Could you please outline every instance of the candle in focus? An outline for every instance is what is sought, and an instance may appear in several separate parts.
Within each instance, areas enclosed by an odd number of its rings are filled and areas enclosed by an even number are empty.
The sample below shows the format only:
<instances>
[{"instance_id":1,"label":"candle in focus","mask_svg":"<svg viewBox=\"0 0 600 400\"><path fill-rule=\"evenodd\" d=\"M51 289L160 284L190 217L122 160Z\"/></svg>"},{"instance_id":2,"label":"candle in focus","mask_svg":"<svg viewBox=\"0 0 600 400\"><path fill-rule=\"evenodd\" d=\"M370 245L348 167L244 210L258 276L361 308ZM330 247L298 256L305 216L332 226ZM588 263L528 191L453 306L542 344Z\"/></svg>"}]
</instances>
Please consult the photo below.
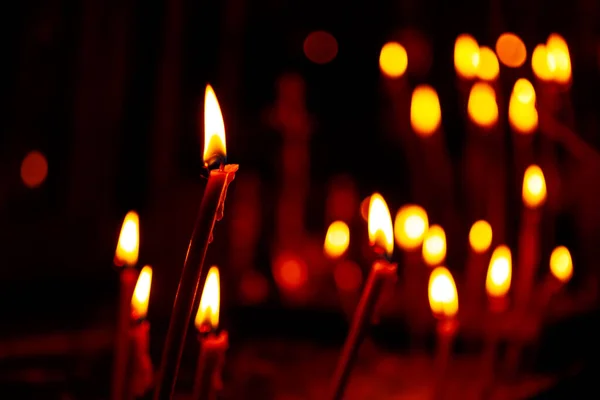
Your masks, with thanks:
<instances>
[{"instance_id":1,"label":"candle in focus","mask_svg":"<svg viewBox=\"0 0 600 400\"><path fill-rule=\"evenodd\" d=\"M446 253L446 237L444 229L439 225L433 225L429 227L423 241L422 251L423 259L428 266L433 267L440 265L445 261Z\"/></svg>"},{"instance_id":2,"label":"candle in focus","mask_svg":"<svg viewBox=\"0 0 600 400\"><path fill-rule=\"evenodd\" d=\"M220 282L219 271L216 266L212 266L208 273L195 319L195 326L199 333L198 337L200 349L192 396L192 400L216 400L218 391L223 387L221 375L225 357L225 353L228 347L228 333L223 330L217 332L219 323L220 303Z\"/></svg>"},{"instance_id":3,"label":"candle in focus","mask_svg":"<svg viewBox=\"0 0 600 400\"><path fill-rule=\"evenodd\" d=\"M133 267L137 264L139 249L139 216L135 211L131 211L126 214L124 219L119 237L114 259L114 264L118 267L122 267L120 271L120 284L119 305L115 344L115 353L113 363L111 394L111 399L116 400L122 399L124 394L126 381L129 338L129 326L131 311L131 300L136 282L137 273Z\"/></svg>"},{"instance_id":4,"label":"candle in focus","mask_svg":"<svg viewBox=\"0 0 600 400\"><path fill-rule=\"evenodd\" d=\"M536 271L539 263L540 255L540 232L541 206L545 203L546 197L546 187L544 175L540 167L536 165L531 165L526 169L523 180L522 193L522 198L524 206L521 219L521 225L519 234L518 255L518 277L517 277L515 298L517 307L523 308L527 307L532 293Z\"/></svg>"},{"instance_id":5,"label":"candle in focus","mask_svg":"<svg viewBox=\"0 0 600 400\"><path fill-rule=\"evenodd\" d=\"M385 284L395 281L396 277L397 266L388 262L393 253L394 235L391 217L386 202L380 194L374 193L370 198L368 221L369 242L375 252L380 258L373 263L371 270L352 320L349 331L338 361L331 383L329 399L334 400L339 400L343 398L349 377L357 354L367 329L370 326Z\"/></svg>"},{"instance_id":6,"label":"candle in focus","mask_svg":"<svg viewBox=\"0 0 600 400\"><path fill-rule=\"evenodd\" d=\"M129 331L130 345L127 379L128 379L125 391L125 399L127 400L143 396L151 387L153 376L153 369L149 353L149 336L150 324L146 319L152 280L152 268L148 265L143 267L138 277L131 301L131 319Z\"/></svg>"}]
</instances>

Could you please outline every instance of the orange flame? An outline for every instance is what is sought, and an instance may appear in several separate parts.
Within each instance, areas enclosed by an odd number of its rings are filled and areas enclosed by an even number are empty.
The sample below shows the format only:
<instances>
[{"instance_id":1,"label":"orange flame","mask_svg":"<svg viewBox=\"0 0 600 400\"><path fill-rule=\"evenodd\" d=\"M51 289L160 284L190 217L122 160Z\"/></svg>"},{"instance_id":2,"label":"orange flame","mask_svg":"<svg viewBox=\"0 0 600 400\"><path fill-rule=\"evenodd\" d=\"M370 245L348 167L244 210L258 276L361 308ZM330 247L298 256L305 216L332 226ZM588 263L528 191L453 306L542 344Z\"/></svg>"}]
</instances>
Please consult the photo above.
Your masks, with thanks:
<instances>
[{"instance_id":1,"label":"orange flame","mask_svg":"<svg viewBox=\"0 0 600 400\"><path fill-rule=\"evenodd\" d=\"M546 186L544 175L540 167L536 165L531 165L526 170L524 175L522 191L522 198L525 205L529 208L536 208L544 204L547 195Z\"/></svg>"},{"instance_id":2,"label":"orange flame","mask_svg":"<svg viewBox=\"0 0 600 400\"><path fill-rule=\"evenodd\" d=\"M400 78L406 71L408 62L407 53L404 47L400 43L394 42L387 42L382 48L380 54L379 63L381 71L387 76L391 78Z\"/></svg>"},{"instance_id":3,"label":"orange flame","mask_svg":"<svg viewBox=\"0 0 600 400\"><path fill-rule=\"evenodd\" d=\"M459 306L457 291L453 277L446 267L441 266L435 268L430 275L428 291L429 301L432 312L436 318L453 318L457 314Z\"/></svg>"},{"instance_id":4,"label":"orange flame","mask_svg":"<svg viewBox=\"0 0 600 400\"><path fill-rule=\"evenodd\" d=\"M142 319L146 318L148 308L152 277L152 268L146 264L141 271L138 278L131 301L132 315L134 319Z\"/></svg>"},{"instance_id":5,"label":"orange flame","mask_svg":"<svg viewBox=\"0 0 600 400\"><path fill-rule=\"evenodd\" d=\"M466 79L474 78L476 76L480 62L480 51L478 43L471 35L465 34L460 34L455 41L454 54L454 63L457 74Z\"/></svg>"},{"instance_id":6,"label":"orange flame","mask_svg":"<svg viewBox=\"0 0 600 400\"><path fill-rule=\"evenodd\" d=\"M425 235L429 228L428 216L425 210L421 207L417 205L406 205L401 208L396 215L394 226L394 231L396 242L400 247L406 250L413 250L418 248L423 242Z\"/></svg>"},{"instance_id":7,"label":"orange flame","mask_svg":"<svg viewBox=\"0 0 600 400\"><path fill-rule=\"evenodd\" d=\"M348 248L350 239L350 233L348 225L342 221L334 221L329 227L327 231L324 246L324 251L327 256L334 259L342 256Z\"/></svg>"},{"instance_id":8,"label":"orange flame","mask_svg":"<svg viewBox=\"0 0 600 400\"><path fill-rule=\"evenodd\" d=\"M493 50L488 47L482 46L479 50L479 58L480 56L479 66L477 70L477 77L482 80L487 81L492 81L496 80L499 74L499 64L498 59L495 54Z\"/></svg>"},{"instance_id":9,"label":"orange flame","mask_svg":"<svg viewBox=\"0 0 600 400\"><path fill-rule=\"evenodd\" d=\"M374 193L370 199L368 222L368 227L369 239L371 246L383 249L387 257L391 257L393 250L393 245L394 239L392 222L388 207L382 196L378 193Z\"/></svg>"},{"instance_id":10,"label":"orange flame","mask_svg":"<svg viewBox=\"0 0 600 400\"><path fill-rule=\"evenodd\" d=\"M486 291L490 297L504 297L508 292L511 286L512 270L512 258L510 249L505 245L499 245L494 251L491 258L487 274L486 283Z\"/></svg>"},{"instance_id":11,"label":"orange flame","mask_svg":"<svg viewBox=\"0 0 600 400\"><path fill-rule=\"evenodd\" d=\"M418 85L413 92L411 102L410 117L411 125L416 134L422 137L427 137L433 135L439 127L441 123L441 110L438 95L433 87L426 85Z\"/></svg>"},{"instance_id":12,"label":"orange flame","mask_svg":"<svg viewBox=\"0 0 600 400\"><path fill-rule=\"evenodd\" d=\"M204 114L204 150L203 159L206 166L217 160L226 158L226 145L224 121L217 97L212 87L208 84L205 91Z\"/></svg>"},{"instance_id":13,"label":"orange flame","mask_svg":"<svg viewBox=\"0 0 600 400\"><path fill-rule=\"evenodd\" d=\"M422 252L423 258L426 264L433 267L441 264L445 260L446 252L446 237L444 229L438 225L432 225L427 232L424 238Z\"/></svg>"},{"instance_id":14,"label":"orange flame","mask_svg":"<svg viewBox=\"0 0 600 400\"><path fill-rule=\"evenodd\" d=\"M496 43L496 52L500 61L506 66L514 68L520 67L526 61L527 53L525 45L520 37L513 33L503 33L498 39Z\"/></svg>"},{"instance_id":15,"label":"orange flame","mask_svg":"<svg viewBox=\"0 0 600 400\"><path fill-rule=\"evenodd\" d=\"M115 265L120 266L126 265L127 266L132 266L137 263L139 250L139 216L135 211L131 211L126 214L124 219L119 238L115 254L114 261Z\"/></svg>"},{"instance_id":16,"label":"orange flame","mask_svg":"<svg viewBox=\"0 0 600 400\"><path fill-rule=\"evenodd\" d=\"M478 82L473 85L470 92L467 106L469 116L478 126L489 127L495 124L498 119L498 108L495 91L492 86L485 82Z\"/></svg>"},{"instance_id":17,"label":"orange flame","mask_svg":"<svg viewBox=\"0 0 600 400\"><path fill-rule=\"evenodd\" d=\"M469 234L469 242L472 250L479 254L486 252L489 248L491 244L493 235L492 228L488 222L484 220L479 220L474 223L471 228Z\"/></svg>"},{"instance_id":18,"label":"orange flame","mask_svg":"<svg viewBox=\"0 0 600 400\"><path fill-rule=\"evenodd\" d=\"M564 283L566 283L571 279L573 271L573 264L571 255L568 249L564 246L558 246L552 251L550 259L550 269L552 274L559 280Z\"/></svg>"},{"instance_id":19,"label":"orange flame","mask_svg":"<svg viewBox=\"0 0 600 400\"><path fill-rule=\"evenodd\" d=\"M195 325L198 331L204 333L218 329L220 306L220 280L219 271L216 266L212 266L209 271L206 279L197 313L195 319Z\"/></svg>"}]
</instances>

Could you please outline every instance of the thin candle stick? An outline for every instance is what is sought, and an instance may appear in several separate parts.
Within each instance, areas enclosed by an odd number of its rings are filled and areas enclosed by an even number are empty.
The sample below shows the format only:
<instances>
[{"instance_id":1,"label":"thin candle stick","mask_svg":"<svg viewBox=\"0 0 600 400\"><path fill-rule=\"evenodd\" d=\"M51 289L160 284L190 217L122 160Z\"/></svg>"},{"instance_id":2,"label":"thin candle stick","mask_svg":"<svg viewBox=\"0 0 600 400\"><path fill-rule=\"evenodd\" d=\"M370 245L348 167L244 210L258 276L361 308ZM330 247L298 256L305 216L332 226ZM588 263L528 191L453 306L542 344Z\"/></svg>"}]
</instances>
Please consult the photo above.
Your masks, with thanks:
<instances>
[{"instance_id":1,"label":"thin candle stick","mask_svg":"<svg viewBox=\"0 0 600 400\"><path fill-rule=\"evenodd\" d=\"M217 335L213 333L199 335L200 349L195 379L194 382L192 400L215 400L218 392L221 386L221 373L224 362L225 351L228 346L228 336L227 332L222 332Z\"/></svg>"}]
</instances>

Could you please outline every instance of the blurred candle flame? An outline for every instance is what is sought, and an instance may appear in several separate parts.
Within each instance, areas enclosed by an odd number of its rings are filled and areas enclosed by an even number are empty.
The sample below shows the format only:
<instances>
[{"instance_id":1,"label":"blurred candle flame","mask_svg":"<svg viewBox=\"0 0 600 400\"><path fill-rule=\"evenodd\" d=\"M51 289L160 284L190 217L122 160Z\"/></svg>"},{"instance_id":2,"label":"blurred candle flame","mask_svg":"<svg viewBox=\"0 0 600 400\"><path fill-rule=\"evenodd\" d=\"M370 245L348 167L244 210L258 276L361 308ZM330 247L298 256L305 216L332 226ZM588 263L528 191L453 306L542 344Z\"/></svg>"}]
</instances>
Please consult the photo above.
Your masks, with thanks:
<instances>
[{"instance_id":1,"label":"blurred candle flame","mask_svg":"<svg viewBox=\"0 0 600 400\"><path fill-rule=\"evenodd\" d=\"M480 49L478 43L471 35L465 34L460 34L455 41L454 54L454 63L457 74L463 78L468 79L474 78L476 76L480 62Z\"/></svg>"},{"instance_id":2,"label":"blurred candle flame","mask_svg":"<svg viewBox=\"0 0 600 400\"><path fill-rule=\"evenodd\" d=\"M196 328L199 332L204 333L216 330L218 328L220 308L220 277L218 267L212 266L208 272L195 320L195 324Z\"/></svg>"},{"instance_id":3,"label":"blurred candle flame","mask_svg":"<svg viewBox=\"0 0 600 400\"><path fill-rule=\"evenodd\" d=\"M348 248L350 239L350 233L348 225L342 221L334 221L329 227L327 231L324 246L324 251L327 256L333 259L339 258L345 253Z\"/></svg>"},{"instance_id":4,"label":"blurred candle flame","mask_svg":"<svg viewBox=\"0 0 600 400\"><path fill-rule=\"evenodd\" d=\"M571 255L567 247L563 246L558 246L552 251L550 259L550 268L552 275L562 282L567 283L571 279L573 271L573 264Z\"/></svg>"},{"instance_id":5,"label":"blurred candle flame","mask_svg":"<svg viewBox=\"0 0 600 400\"><path fill-rule=\"evenodd\" d=\"M512 258L510 249L505 245L499 245L494 251L491 257L486 279L486 291L490 297L504 297L508 292L511 286L512 270Z\"/></svg>"},{"instance_id":6,"label":"blurred candle flame","mask_svg":"<svg viewBox=\"0 0 600 400\"><path fill-rule=\"evenodd\" d=\"M139 250L139 216L135 211L131 211L126 214L124 219L119 238L115 254L114 261L115 265L120 266L133 266L137 263Z\"/></svg>"},{"instance_id":7,"label":"blurred candle flame","mask_svg":"<svg viewBox=\"0 0 600 400\"><path fill-rule=\"evenodd\" d=\"M394 234L396 242L403 250L414 250L422 245L425 235L429 228L429 223L426 211L421 207L417 205L405 205L397 212L394 224Z\"/></svg>"},{"instance_id":8,"label":"blurred candle flame","mask_svg":"<svg viewBox=\"0 0 600 400\"><path fill-rule=\"evenodd\" d=\"M472 87L469 95L468 104L468 112L470 119L478 125L484 127L489 127L494 125L498 119L498 106L496 100L496 95L492 86L484 82L477 82Z\"/></svg>"},{"instance_id":9,"label":"blurred candle flame","mask_svg":"<svg viewBox=\"0 0 600 400\"><path fill-rule=\"evenodd\" d=\"M471 228L469 234L469 241L471 249L477 253L481 254L487 251L491 245L493 234L491 225L487 221L483 220L479 220L474 223Z\"/></svg>"},{"instance_id":10,"label":"blurred candle flame","mask_svg":"<svg viewBox=\"0 0 600 400\"><path fill-rule=\"evenodd\" d=\"M482 80L487 81L492 81L496 80L499 74L499 64L498 59L495 54L493 50L486 46L482 46L479 50L479 65L477 71L477 77Z\"/></svg>"},{"instance_id":11,"label":"blurred candle flame","mask_svg":"<svg viewBox=\"0 0 600 400\"><path fill-rule=\"evenodd\" d=\"M152 279L152 269L149 265L144 266L139 275L132 298L131 305L133 318L138 320L146 318L148 308Z\"/></svg>"},{"instance_id":12,"label":"blurred candle flame","mask_svg":"<svg viewBox=\"0 0 600 400\"><path fill-rule=\"evenodd\" d=\"M546 44L538 44L533 51L531 63L533 72L537 78L543 81L551 81L553 78L553 73L550 69L549 65L548 54Z\"/></svg>"},{"instance_id":13,"label":"blurred candle flame","mask_svg":"<svg viewBox=\"0 0 600 400\"><path fill-rule=\"evenodd\" d=\"M519 36L513 33L503 33L498 39L496 43L496 52L500 61L505 65L512 68L520 67L526 61L527 53L525 45Z\"/></svg>"},{"instance_id":14,"label":"blurred candle flame","mask_svg":"<svg viewBox=\"0 0 600 400\"><path fill-rule=\"evenodd\" d=\"M524 174L522 193L522 198L525 205L529 208L533 209L543 205L546 199L547 193L545 180L543 172L539 166L535 165L530 165L526 170Z\"/></svg>"},{"instance_id":15,"label":"blurred candle flame","mask_svg":"<svg viewBox=\"0 0 600 400\"><path fill-rule=\"evenodd\" d=\"M456 286L453 278L449 270L446 267L440 266L434 269L431 273L429 281L428 294L430 307L433 313L436 318L442 318L446 319L455 317L458 311L459 305Z\"/></svg>"},{"instance_id":16,"label":"blurred candle flame","mask_svg":"<svg viewBox=\"0 0 600 400\"><path fill-rule=\"evenodd\" d=\"M439 127L441 123L441 110L438 96L436 91L431 86L425 85L419 85L414 90L412 96L410 114L411 125L416 134L423 137L427 137L433 135Z\"/></svg>"},{"instance_id":17,"label":"blurred candle flame","mask_svg":"<svg viewBox=\"0 0 600 400\"><path fill-rule=\"evenodd\" d=\"M408 64L408 59L406 50L400 43L394 42L388 42L381 49L379 60L380 69L385 75L391 78L398 78L404 75Z\"/></svg>"},{"instance_id":18,"label":"blurred candle flame","mask_svg":"<svg viewBox=\"0 0 600 400\"><path fill-rule=\"evenodd\" d=\"M444 229L439 225L432 225L428 230L424 238L422 252L423 258L426 264L433 267L441 264L444 262L446 255L446 237Z\"/></svg>"},{"instance_id":19,"label":"blurred candle flame","mask_svg":"<svg viewBox=\"0 0 600 400\"><path fill-rule=\"evenodd\" d=\"M535 106L536 96L533 85L526 79L521 78L516 81L509 102L509 120L511 125L517 132L525 134L534 132L537 128L538 124L538 114Z\"/></svg>"},{"instance_id":20,"label":"blurred candle flame","mask_svg":"<svg viewBox=\"0 0 600 400\"><path fill-rule=\"evenodd\" d=\"M388 207L382 196L378 193L374 193L370 199L368 222L369 243L376 248L376 250L382 249L387 257L391 257L393 250L394 238L392 222Z\"/></svg>"},{"instance_id":21,"label":"blurred candle flame","mask_svg":"<svg viewBox=\"0 0 600 400\"><path fill-rule=\"evenodd\" d=\"M553 76L554 81L561 84L566 84L570 82L572 73L571 68L570 52L569 51L568 46L564 38L558 34L554 33L548 37L546 45L547 53L547 61L548 67Z\"/></svg>"},{"instance_id":22,"label":"blurred candle flame","mask_svg":"<svg viewBox=\"0 0 600 400\"><path fill-rule=\"evenodd\" d=\"M204 112L204 150L203 159L206 167L217 159L224 159L226 156L226 143L224 122L221 110L215 93L211 85L207 85L205 93Z\"/></svg>"}]
</instances>

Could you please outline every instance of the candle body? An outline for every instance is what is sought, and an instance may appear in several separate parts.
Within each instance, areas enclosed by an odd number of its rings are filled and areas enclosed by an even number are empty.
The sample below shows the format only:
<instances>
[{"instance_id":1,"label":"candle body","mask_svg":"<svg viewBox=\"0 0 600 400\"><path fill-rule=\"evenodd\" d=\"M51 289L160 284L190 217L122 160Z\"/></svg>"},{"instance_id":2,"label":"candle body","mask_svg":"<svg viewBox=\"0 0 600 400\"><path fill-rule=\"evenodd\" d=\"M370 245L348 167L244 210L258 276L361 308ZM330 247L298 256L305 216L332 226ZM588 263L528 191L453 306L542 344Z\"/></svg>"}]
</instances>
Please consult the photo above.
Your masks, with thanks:
<instances>
[{"instance_id":1,"label":"candle body","mask_svg":"<svg viewBox=\"0 0 600 400\"><path fill-rule=\"evenodd\" d=\"M203 266L207 248L212 239L212 233L215 222L223 217L223 209L228 185L233 180L238 169L238 165L225 165L224 169L211 171L201 203L199 213L189 245L175 300L162 356L159 377L153 399L160 400L170 399L174 390L179 366L187 331L192 314L195 297L203 274Z\"/></svg>"},{"instance_id":2,"label":"candle body","mask_svg":"<svg viewBox=\"0 0 600 400\"><path fill-rule=\"evenodd\" d=\"M127 379L128 377L125 393L125 400L132 400L141 397L148 391L151 386L153 377L153 369L149 353L149 334L150 324L144 320L140 322L135 322L130 326L129 333L130 346Z\"/></svg>"},{"instance_id":3,"label":"candle body","mask_svg":"<svg viewBox=\"0 0 600 400\"><path fill-rule=\"evenodd\" d=\"M407 318L410 337L410 347L412 351L422 346L421 339L426 331L429 320L429 306L427 294L428 276L430 270L426 268L422 260L421 245L417 249L411 250L404 250L403 257L403 291L405 296L403 303Z\"/></svg>"},{"instance_id":4,"label":"candle body","mask_svg":"<svg viewBox=\"0 0 600 400\"><path fill-rule=\"evenodd\" d=\"M350 372L367 327L370 325L377 302L380 296L385 282L393 280L396 275L397 266L382 260L378 260L373 265L354 315L347 338L344 345L333 376L329 399L334 400L342 399Z\"/></svg>"},{"instance_id":5,"label":"candle body","mask_svg":"<svg viewBox=\"0 0 600 400\"><path fill-rule=\"evenodd\" d=\"M120 272L120 284L119 307L115 344L115 353L113 363L113 371L111 393L111 400L122 400L126 381L127 367L129 352L129 327L131 316L131 302L138 274L136 270L130 267L124 267Z\"/></svg>"},{"instance_id":6,"label":"candle body","mask_svg":"<svg viewBox=\"0 0 600 400\"><path fill-rule=\"evenodd\" d=\"M487 251L482 253L476 253L473 249L469 249L466 274L466 286L465 291L468 301L466 302L467 312L468 316L477 315L482 309L485 290L486 268L489 261L489 256Z\"/></svg>"},{"instance_id":7,"label":"candle body","mask_svg":"<svg viewBox=\"0 0 600 400\"><path fill-rule=\"evenodd\" d=\"M194 383L192 400L215 400L217 393L222 387L221 374L224 362L225 354L228 347L228 336L227 332L222 332L217 335L210 333L207 335L199 335L200 348L196 373Z\"/></svg>"},{"instance_id":8,"label":"candle body","mask_svg":"<svg viewBox=\"0 0 600 400\"><path fill-rule=\"evenodd\" d=\"M437 342L435 360L436 380L433 399L443 399L446 386L448 366L449 367L454 339L459 325L455 319L440 320L436 325L437 337Z\"/></svg>"},{"instance_id":9,"label":"candle body","mask_svg":"<svg viewBox=\"0 0 600 400\"><path fill-rule=\"evenodd\" d=\"M527 308L530 304L531 293L533 288L536 270L539 263L539 253L540 249L539 238L539 226L540 214L539 210L533 210L525 208L522 215L521 228L519 235L517 274L518 278L516 282L515 304L518 309L522 311Z\"/></svg>"}]
</instances>

